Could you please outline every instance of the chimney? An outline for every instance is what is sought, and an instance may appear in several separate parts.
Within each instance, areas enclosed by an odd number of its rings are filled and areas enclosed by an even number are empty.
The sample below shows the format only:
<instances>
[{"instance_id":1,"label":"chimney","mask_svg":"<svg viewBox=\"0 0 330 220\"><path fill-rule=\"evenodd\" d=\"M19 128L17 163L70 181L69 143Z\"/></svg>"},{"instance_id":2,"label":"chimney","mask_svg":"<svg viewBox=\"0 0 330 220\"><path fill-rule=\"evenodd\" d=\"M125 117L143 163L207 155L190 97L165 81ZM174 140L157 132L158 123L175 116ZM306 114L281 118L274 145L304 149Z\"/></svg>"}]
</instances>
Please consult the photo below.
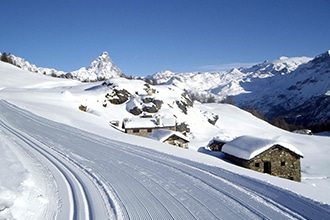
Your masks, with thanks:
<instances>
[{"instance_id":1,"label":"chimney","mask_svg":"<svg viewBox=\"0 0 330 220\"><path fill-rule=\"evenodd\" d=\"M162 126L162 122L160 116L157 116L156 119L156 125L160 126L161 124Z\"/></svg>"}]
</instances>

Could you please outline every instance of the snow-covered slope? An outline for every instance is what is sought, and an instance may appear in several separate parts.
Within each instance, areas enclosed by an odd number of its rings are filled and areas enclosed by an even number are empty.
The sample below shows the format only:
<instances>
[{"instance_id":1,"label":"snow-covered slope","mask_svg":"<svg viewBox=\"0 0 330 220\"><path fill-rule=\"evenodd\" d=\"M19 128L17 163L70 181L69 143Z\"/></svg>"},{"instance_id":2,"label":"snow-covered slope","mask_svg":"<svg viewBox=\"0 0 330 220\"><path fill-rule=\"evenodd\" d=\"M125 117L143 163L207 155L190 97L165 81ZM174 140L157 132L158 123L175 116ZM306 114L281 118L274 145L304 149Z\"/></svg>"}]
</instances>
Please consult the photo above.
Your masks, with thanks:
<instances>
[{"instance_id":1,"label":"snow-covered slope","mask_svg":"<svg viewBox=\"0 0 330 220\"><path fill-rule=\"evenodd\" d=\"M69 73L63 72L65 71L60 71L50 68L37 67L37 66L26 61L22 58L16 56L12 54L8 55L8 57L13 64L22 69L32 72L48 75L55 77L67 78L72 79L77 79L84 82L99 81L116 77L120 77L124 75L121 71L114 63L107 52L103 52L102 54L93 61L88 68L83 67L78 70L73 71Z\"/></svg>"},{"instance_id":2,"label":"snow-covered slope","mask_svg":"<svg viewBox=\"0 0 330 220\"><path fill-rule=\"evenodd\" d=\"M12 54L8 54L10 55L7 55L9 61L14 65L24 70L25 70L36 73L53 76L59 77L60 76L64 76L65 74L65 72L56 70L57 69L49 68L38 67L34 64L30 63L30 62L25 60L24 58L18 57Z\"/></svg>"},{"instance_id":3,"label":"snow-covered slope","mask_svg":"<svg viewBox=\"0 0 330 220\"><path fill-rule=\"evenodd\" d=\"M330 71L330 65L329 50L326 53L319 55L314 58L302 57L293 57L295 58L282 57L278 60L258 64L248 68L235 68L229 71L211 73L207 72L203 73L173 73L169 71L160 72L146 78L151 79L163 84L173 84L192 93L194 97L204 102L217 100L225 102L230 96L230 101L242 108L247 109L252 107L265 114L266 117L270 119L278 117L285 118L288 122L305 125L312 123L321 123L326 121L330 118L329 111Z\"/></svg>"},{"instance_id":4,"label":"snow-covered slope","mask_svg":"<svg viewBox=\"0 0 330 220\"><path fill-rule=\"evenodd\" d=\"M282 219L286 218L311 219L328 217L330 200L329 168L329 137L308 136L286 132L271 125L234 106L225 104L207 104L195 103L191 105L181 89L171 85L151 86L142 81L116 78L104 82L82 83L78 81L54 78L28 72L0 61L0 148L6 153L0 154L1 169L0 176L0 219L13 218L22 219L38 217L43 219L81 217L123 219L133 218L146 219L181 219L254 218ZM293 144L305 155L302 161L302 182L298 183L238 167L222 159L222 153L212 153L206 148L207 142L216 136L229 140L242 135L250 135ZM115 119L120 120L126 117L138 117L129 112L133 106L144 109L144 100L152 101L160 99L163 103L156 114L172 116L189 124L189 150L181 149L149 139L125 134L109 125L109 121ZM120 94L128 94L126 102L118 103ZM87 113L78 109L82 104L87 106ZM216 115L220 118L212 124L208 121ZM9 184L8 177L13 177Z\"/></svg>"}]
</instances>

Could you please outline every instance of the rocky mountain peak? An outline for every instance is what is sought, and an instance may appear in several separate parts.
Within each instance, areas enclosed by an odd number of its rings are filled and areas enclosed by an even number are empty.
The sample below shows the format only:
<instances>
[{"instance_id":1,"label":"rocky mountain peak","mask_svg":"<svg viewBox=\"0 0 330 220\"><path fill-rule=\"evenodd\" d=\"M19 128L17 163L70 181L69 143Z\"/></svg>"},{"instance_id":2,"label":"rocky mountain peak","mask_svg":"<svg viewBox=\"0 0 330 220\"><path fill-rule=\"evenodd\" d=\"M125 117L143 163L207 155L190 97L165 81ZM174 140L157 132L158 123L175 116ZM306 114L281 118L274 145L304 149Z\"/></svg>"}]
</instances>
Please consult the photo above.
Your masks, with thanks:
<instances>
[{"instance_id":1,"label":"rocky mountain peak","mask_svg":"<svg viewBox=\"0 0 330 220\"><path fill-rule=\"evenodd\" d=\"M94 60L87 69L82 69L78 70L77 75L81 75L82 74L88 78L85 80L91 81L102 80L111 78L115 77L119 77L123 75L123 74L119 68L114 64L108 53L109 52L104 52Z\"/></svg>"},{"instance_id":2,"label":"rocky mountain peak","mask_svg":"<svg viewBox=\"0 0 330 220\"><path fill-rule=\"evenodd\" d=\"M105 51L100 55L103 56L107 56L108 58L109 55L107 51Z\"/></svg>"},{"instance_id":3,"label":"rocky mountain peak","mask_svg":"<svg viewBox=\"0 0 330 220\"><path fill-rule=\"evenodd\" d=\"M109 65L113 66L114 64L108 53L109 52L104 52L93 61L92 62L89 67L90 68L94 68L96 66L101 65L106 66L104 65Z\"/></svg>"}]
</instances>

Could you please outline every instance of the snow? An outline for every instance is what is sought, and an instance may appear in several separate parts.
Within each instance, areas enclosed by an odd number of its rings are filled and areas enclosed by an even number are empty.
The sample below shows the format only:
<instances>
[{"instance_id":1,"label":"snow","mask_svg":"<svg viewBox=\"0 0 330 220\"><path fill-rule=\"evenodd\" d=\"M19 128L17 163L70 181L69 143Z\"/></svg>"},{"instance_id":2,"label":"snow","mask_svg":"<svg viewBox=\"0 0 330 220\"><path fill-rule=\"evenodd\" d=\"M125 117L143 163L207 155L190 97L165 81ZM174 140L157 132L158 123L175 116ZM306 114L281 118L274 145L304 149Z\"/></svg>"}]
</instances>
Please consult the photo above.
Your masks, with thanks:
<instances>
[{"instance_id":1,"label":"snow","mask_svg":"<svg viewBox=\"0 0 330 220\"><path fill-rule=\"evenodd\" d=\"M303 157L303 155L296 147L291 144L282 142L278 142L273 140L253 137L251 136L241 136L237 138L230 142L225 144L222 149L223 152L237 157L242 159L249 160L251 159L275 145L279 145L293 152L302 157Z\"/></svg>"},{"instance_id":2,"label":"snow","mask_svg":"<svg viewBox=\"0 0 330 220\"><path fill-rule=\"evenodd\" d=\"M125 128L152 128L157 126L156 123L155 119L147 118L130 118L132 119L128 119L123 122Z\"/></svg>"},{"instance_id":3,"label":"snow","mask_svg":"<svg viewBox=\"0 0 330 220\"><path fill-rule=\"evenodd\" d=\"M50 219L54 219L58 208L56 189L56 183L51 181L52 177L48 170L43 167L42 164L36 166L37 161L33 159L31 155L21 151L17 146L21 144L16 140L4 133L0 131L0 148L1 152L0 169L0 219L37 219L43 217Z\"/></svg>"},{"instance_id":4,"label":"snow","mask_svg":"<svg viewBox=\"0 0 330 220\"><path fill-rule=\"evenodd\" d=\"M329 105L327 99L324 95L328 96L330 75L328 75L330 58L327 52L314 58L304 57L287 57L283 56L276 60L262 62L251 67L241 68L234 68L230 71L216 72L202 72L174 73L168 71L157 73L153 76L148 77L151 80L155 80L161 83L169 85L175 85L180 88L193 93L197 100L204 102L209 102L209 98L221 102L230 102L244 109L248 109L252 106L259 112L263 113L265 117L269 119L286 117L287 122L305 126L312 124L318 124L328 120ZM299 113L302 117L296 117ZM316 109L311 106L317 106Z\"/></svg>"},{"instance_id":5,"label":"snow","mask_svg":"<svg viewBox=\"0 0 330 220\"><path fill-rule=\"evenodd\" d=\"M278 59L281 60L286 60L290 57L282 56Z\"/></svg>"},{"instance_id":6,"label":"snow","mask_svg":"<svg viewBox=\"0 0 330 220\"><path fill-rule=\"evenodd\" d=\"M158 91L153 97L166 101L159 113L164 118L175 115L180 122L188 122L191 130L189 149L174 148L154 140L125 134L109 125L109 121L133 117L126 110L126 103L105 108L101 105L108 88L96 83L82 83L78 81L54 78L25 71L0 61L0 151L0 219L66 219L73 215L96 219L127 219L131 218L144 219L216 219L220 217L228 219L255 218L281 219L285 218L312 219L328 218L330 214L330 159L330 136L310 136L286 132L271 125L234 106L222 104L203 104L197 103L184 114L174 103L182 92L180 88L166 85L153 87ZM238 167L222 159L224 154L217 152L210 152L206 147L208 142L216 136L229 141L243 135L248 135L291 144L305 155L301 160L303 181L299 183ZM113 79L120 86L130 90L131 94L147 95L143 88L144 82L135 80ZM215 125L208 124L206 111L220 116ZM82 104L87 104L89 111L84 113L77 108Z\"/></svg>"},{"instance_id":7,"label":"snow","mask_svg":"<svg viewBox=\"0 0 330 220\"><path fill-rule=\"evenodd\" d=\"M70 72L70 75L77 79L81 81L95 81L99 79L108 79L113 77L117 77L123 74L119 68L115 65L107 52L104 52L93 61L91 63L89 67L81 67L80 69ZM16 56L11 53L9 56L13 63L17 66L24 70L45 75L66 76L66 72L55 70L57 69L39 67L26 61L22 58Z\"/></svg>"},{"instance_id":8,"label":"snow","mask_svg":"<svg viewBox=\"0 0 330 220\"><path fill-rule=\"evenodd\" d=\"M92 62L88 68L83 67L78 70L74 71L71 72L73 76L80 80L81 81L95 81L99 79L107 79L120 76L122 73L120 69L116 66L115 65L107 52L103 52L102 54L93 61Z\"/></svg>"},{"instance_id":9,"label":"snow","mask_svg":"<svg viewBox=\"0 0 330 220\"><path fill-rule=\"evenodd\" d=\"M175 126L175 119L173 118L163 118L157 117L159 118L130 118L125 120L124 123L124 127L127 128L147 128L164 127L168 127Z\"/></svg>"},{"instance_id":10,"label":"snow","mask_svg":"<svg viewBox=\"0 0 330 220\"><path fill-rule=\"evenodd\" d=\"M157 129L147 137L158 141L163 142L173 135L175 135L179 137L188 142L189 141L187 137L182 134L182 133L174 131L161 129Z\"/></svg>"},{"instance_id":11,"label":"snow","mask_svg":"<svg viewBox=\"0 0 330 220\"><path fill-rule=\"evenodd\" d=\"M249 92L244 89L244 82L249 82L255 78L259 78L262 79L274 76L271 72L275 70L284 74L295 70L300 65L308 62L313 59L306 57L287 57L283 56L278 59L270 62L266 62L252 66L252 67L238 69L234 68L228 71L216 72L198 72L176 73L169 71L158 72L152 76L148 76L148 78L152 78L161 84L173 84L183 89L198 92L204 92L208 94L213 94L220 97L220 99L227 96L232 96ZM261 88L263 86L257 85Z\"/></svg>"}]
</instances>

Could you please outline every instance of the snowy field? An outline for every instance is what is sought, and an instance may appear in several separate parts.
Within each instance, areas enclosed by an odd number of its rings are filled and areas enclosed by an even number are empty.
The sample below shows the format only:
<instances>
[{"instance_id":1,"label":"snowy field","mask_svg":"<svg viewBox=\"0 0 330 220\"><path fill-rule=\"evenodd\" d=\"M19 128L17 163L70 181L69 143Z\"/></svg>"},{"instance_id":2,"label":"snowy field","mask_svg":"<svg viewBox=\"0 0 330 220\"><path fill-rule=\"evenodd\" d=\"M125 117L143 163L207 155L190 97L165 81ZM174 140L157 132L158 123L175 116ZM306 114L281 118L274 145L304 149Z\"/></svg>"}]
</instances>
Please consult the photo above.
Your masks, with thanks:
<instances>
[{"instance_id":1,"label":"snowy field","mask_svg":"<svg viewBox=\"0 0 330 220\"><path fill-rule=\"evenodd\" d=\"M91 97L98 97L97 91L85 91L101 83L83 84L77 81L52 78L24 71L5 63L0 62L0 163L0 219L245 219L330 219L330 159L330 138L326 136L306 136L287 132L274 127L233 106L212 104L204 105L196 103L190 114L191 130L189 150L177 148L149 139L127 135L109 126L109 112L95 111L91 114L77 110L79 105L84 101L90 102ZM222 154L209 151L205 146L212 137L218 135L230 139L243 135L250 135L269 138L292 143L305 155L302 161L302 183L295 182L237 167L222 159ZM221 117L215 126L200 123L203 119L198 117L199 113L208 111L217 114Z\"/></svg>"}]
</instances>

